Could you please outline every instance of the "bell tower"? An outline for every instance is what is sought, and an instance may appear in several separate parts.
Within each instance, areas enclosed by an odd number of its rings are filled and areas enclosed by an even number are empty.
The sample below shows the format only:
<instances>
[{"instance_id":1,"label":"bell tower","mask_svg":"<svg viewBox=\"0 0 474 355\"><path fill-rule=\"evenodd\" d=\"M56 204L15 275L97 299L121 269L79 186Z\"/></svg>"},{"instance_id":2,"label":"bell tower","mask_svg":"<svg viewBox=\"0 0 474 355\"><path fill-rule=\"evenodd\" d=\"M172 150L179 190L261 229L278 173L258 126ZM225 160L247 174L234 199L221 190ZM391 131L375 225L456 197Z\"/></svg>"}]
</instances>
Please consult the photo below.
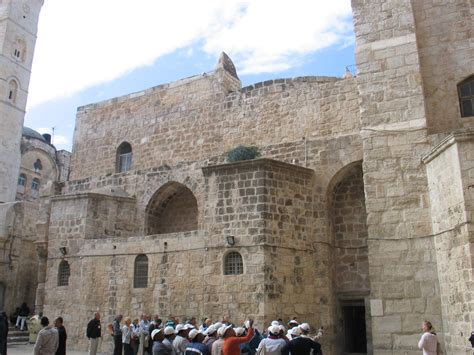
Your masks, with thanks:
<instances>
[{"instance_id":1,"label":"bell tower","mask_svg":"<svg viewBox=\"0 0 474 355\"><path fill-rule=\"evenodd\" d=\"M43 0L0 0L0 204L14 201L21 157L20 152L20 145L33 57L35 45L39 15L43 4Z\"/></svg>"}]
</instances>

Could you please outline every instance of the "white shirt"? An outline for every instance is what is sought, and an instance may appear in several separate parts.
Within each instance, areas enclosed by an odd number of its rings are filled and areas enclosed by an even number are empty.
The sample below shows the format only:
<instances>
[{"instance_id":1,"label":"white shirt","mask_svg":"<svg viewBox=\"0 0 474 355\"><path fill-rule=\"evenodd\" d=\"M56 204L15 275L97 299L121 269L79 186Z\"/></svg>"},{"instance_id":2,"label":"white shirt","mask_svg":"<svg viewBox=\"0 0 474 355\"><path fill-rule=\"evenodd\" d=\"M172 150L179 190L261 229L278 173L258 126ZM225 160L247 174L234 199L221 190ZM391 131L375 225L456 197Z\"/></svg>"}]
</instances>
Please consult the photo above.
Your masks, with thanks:
<instances>
[{"instance_id":1,"label":"white shirt","mask_svg":"<svg viewBox=\"0 0 474 355\"><path fill-rule=\"evenodd\" d=\"M265 354L268 355L280 355L281 353L282 348L286 345L286 341L285 340L280 338L276 339L269 338L266 338L262 339L258 347L257 352L257 354L264 345L265 347Z\"/></svg>"},{"instance_id":2,"label":"white shirt","mask_svg":"<svg viewBox=\"0 0 474 355\"><path fill-rule=\"evenodd\" d=\"M437 351L437 339L436 335L429 332L425 332L422 336L418 344L419 349L423 349L423 355L436 355Z\"/></svg>"}]
</instances>

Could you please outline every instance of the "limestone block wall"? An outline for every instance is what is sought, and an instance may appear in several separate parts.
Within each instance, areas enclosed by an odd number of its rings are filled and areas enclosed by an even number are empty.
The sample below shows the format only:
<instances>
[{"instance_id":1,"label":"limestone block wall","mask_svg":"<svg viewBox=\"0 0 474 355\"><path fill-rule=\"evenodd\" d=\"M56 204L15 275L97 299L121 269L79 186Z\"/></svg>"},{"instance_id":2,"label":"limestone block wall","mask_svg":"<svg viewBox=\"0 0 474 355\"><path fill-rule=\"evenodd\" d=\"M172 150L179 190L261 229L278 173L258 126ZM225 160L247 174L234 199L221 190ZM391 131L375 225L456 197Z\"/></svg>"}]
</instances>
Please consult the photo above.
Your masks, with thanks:
<instances>
[{"instance_id":1,"label":"limestone block wall","mask_svg":"<svg viewBox=\"0 0 474 355\"><path fill-rule=\"evenodd\" d=\"M474 320L472 310L474 306L473 291L473 262L474 246L472 226L473 196L472 187L474 182L473 178L474 164L474 134L470 132L450 135L427 156L424 161L427 165L431 204L431 214L435 239L437 263L441 293L441 304L445 331L446 346L449 353L458 354L468 353L466 343L466 334L470 334Z\"/></svg>"},{"instance_id":2,"label":"limestone block wall","mask_svg":"<svg viewBox=\"0 0 474 355\"><path fill-rule=\"evenodd\" d=\"M439 287L430 215L426 173L420 158L429 151L423 87L412 1L380 2L352 0L356 40L356 59L359 72L357 80L360 97L361 131L364 149L363 167L366 202L369 248L369 267L371 291L373 342L374 353L380 354L415 350L419 334L420 320L429 318L439 331L441 326L441 313Z\"/></svg>"},{"instance_id":3,"label":"limestone block wall","mask_svg":"<svg viewBox=\"0 0 474 355\"><path fill-rule=\"evenodd\" d=\"M427 121L430 132L445 132L465 126L474 126L474 118L461 118L459 104L457 84L474 73L474 65L473 26L472 2L468 0L460 0L447 2L425 1L412 1L415 19L416 33L423 84Z\"/></svg>"},{"instance_id":4,"label":"limestone block wall","mask_svg":"<svg viewBox=\"0 0 474 355\"><path fill-rule=\"evenodd\" d=\"M222 155L239 144L256 144L263 147L284 142L299 144L305 139L355 134L359 129L358 98L354 79L344 79L313 77L290 79L271 80L228 93L219 83L219 73L209 74L155 87L142 92L79 108L75 133L71 176L73 180L115 173L116 148L125 141L131 144L133 153L133 169L148 169L161 166L174 166L180 162L190 162L203 160Z\"/></svg>"},{"instance_id":5,"label":"limestone block wall","mask_svg":"<svg viewBox=\"0 0 474 355\"><path fill-rule=\"evenodd\" d=\"M10 205L3 204L2 208L9 207L6 212L7 232L6 238L0 238L0 282L5 286L4 303L0 307L9 314L13 313L16 307L20 306L22 302L26 302L32 311L35 303L35 296L37 281L36 277L37 261L35 239L36 230L35 226L36 218L38 214L38 205L26 202L19 202Z\"/></svg>"}]
</instances>

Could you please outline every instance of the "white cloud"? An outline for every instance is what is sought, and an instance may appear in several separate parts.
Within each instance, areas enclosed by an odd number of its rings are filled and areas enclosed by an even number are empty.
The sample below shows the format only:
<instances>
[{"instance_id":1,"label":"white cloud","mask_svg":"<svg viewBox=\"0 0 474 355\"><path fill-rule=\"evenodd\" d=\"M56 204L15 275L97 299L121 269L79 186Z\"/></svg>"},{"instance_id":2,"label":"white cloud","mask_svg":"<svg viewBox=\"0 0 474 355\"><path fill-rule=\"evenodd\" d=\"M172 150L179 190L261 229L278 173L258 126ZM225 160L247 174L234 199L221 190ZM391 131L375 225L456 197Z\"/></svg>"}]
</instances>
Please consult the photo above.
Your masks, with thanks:
<instances>
[{"instance_id":1,"label":"white cloud","mask_svg":"<svg viewBox=\"0 0 474 355\"><path fill-rule=\"evenodd\" d=\"M161 56L196 43L203 43L206 52L217 57L222 50L231 55L241 74L278 71L290 68L298 62L301 56L335 44L344 45L350 36L350 0L317 1L313 0L234 0L230 1L212 0L175 0L171 1L139 0L47 0L42 10L28 103L30 107L49 100L70 95L94 85L112 80L136 68L152 64L154 60Z\"/></svg>"}]
</instances>

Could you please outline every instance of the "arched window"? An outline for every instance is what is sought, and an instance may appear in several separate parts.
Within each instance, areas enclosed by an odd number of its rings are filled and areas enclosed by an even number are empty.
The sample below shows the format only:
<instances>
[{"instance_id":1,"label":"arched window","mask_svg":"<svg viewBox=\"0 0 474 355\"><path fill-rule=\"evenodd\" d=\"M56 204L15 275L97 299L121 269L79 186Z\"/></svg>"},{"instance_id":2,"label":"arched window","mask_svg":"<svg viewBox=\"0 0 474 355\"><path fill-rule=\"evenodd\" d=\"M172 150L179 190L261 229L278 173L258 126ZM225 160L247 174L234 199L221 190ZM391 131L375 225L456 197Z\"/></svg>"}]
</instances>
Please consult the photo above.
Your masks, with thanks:
<instances>
[{"instance_id":1,"label":"arched window","mask_svg":"<svg viewBox=\"0 0 474 355\"><path fill-rule=\"evenodd\" d=\"M228 253L225 257L224 262L224 275L232 275L243 274L243 263L242 256L237 252L233 251Z\"/></svg>"},{"instance_id":2,"label":"arched window","mask_svg":"<svg viewBox=\"0 0 474 355\"><path fill-rule=\"evenodd\" d=\"M471 75L470 77L458 84L458 93L460 104L461 117L467 117L474 116L474 75Z\"/></svg>"},{"instance_id":3,"label":"arched window","mask_svg":"<svg viewBox=\"0 0 474 355\"><path fill-rule=\"evenodd\" d=\"M67 286L69 285L70 267L67 261L66 260L62 260L59 265L58 272L58 286Z\"/></svg>"},{"instance_id":4,"label":"arched window","mask_svg":"<svg viewBox=\"0 0 474 355\"><path fill-rule=\"evenodd\" d=\"M130 170L131 169L132 161L132 148L130 144L126 142L124 142L118 147L117 152L117 172L125 172Z\"/></svg>"},{"instance_id":5,"label":"arched window","mask_svg":"<svg viewBox=\"0 0 474 355\"><path fill-rule=\"evenodd\" d=\"M32 182L31 188L33 189L31 190L37 191L39 190L40 182L41 181L37 178L34 178Z\"/></svg>"},{"instance_id":6,"label":"arched window","mask_svg":"<svg viewBox=\"0 0 474 355\"><path fill-rule=\"evenodd\" d=\"M142 254L141 254L136 257L134 267L134 288L145 288L147 287L148 279L148 259L146 255Z\"/></svg>"},{"instance_id":7,"label":"arched window","mask_svg":"<svg viewBox=\"0 0 474 355\"><path fill-rule=\"evenodd\" d=\"M27 180L26 175L21 173L18 179L17 192L22 193L24 193L25 188Z\"/></svg>"},{"instance_id":8,"label":"arched window","mask_svg":"<svg viewBox=\"0 0 474 355\"><path fill-rule=\"evenodd\" d=\"M18 88L18 84L15 79L11 79L8 84L8 99L11 103L15 103L16 101L17 94Z\"/></svg>"}]
</instances>

